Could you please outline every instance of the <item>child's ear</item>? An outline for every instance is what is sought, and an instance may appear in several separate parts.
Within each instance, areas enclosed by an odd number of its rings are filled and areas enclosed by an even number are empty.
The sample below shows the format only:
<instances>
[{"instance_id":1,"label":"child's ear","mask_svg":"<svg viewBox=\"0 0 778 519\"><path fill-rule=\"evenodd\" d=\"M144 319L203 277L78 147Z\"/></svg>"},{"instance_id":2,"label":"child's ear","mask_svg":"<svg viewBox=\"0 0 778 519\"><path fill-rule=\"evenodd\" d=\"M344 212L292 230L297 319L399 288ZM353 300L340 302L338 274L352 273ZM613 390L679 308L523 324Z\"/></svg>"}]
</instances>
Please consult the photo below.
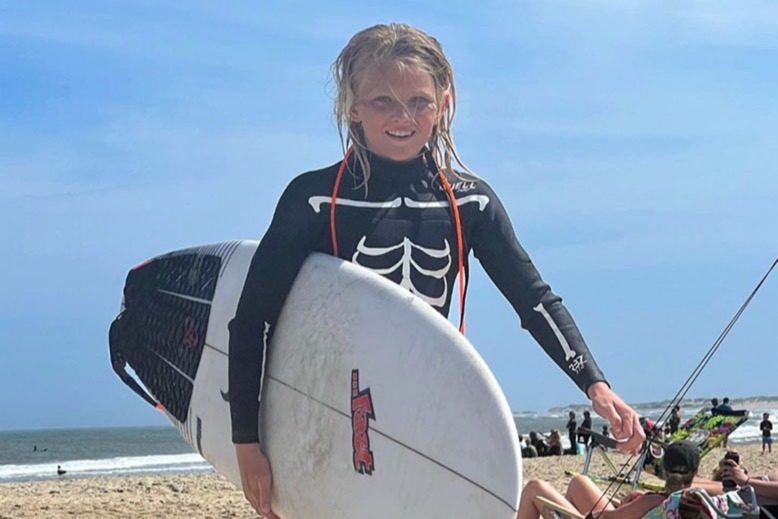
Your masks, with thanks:
<instances>
[{"instance_id":1,"label":"child's ear","mask_svg":"<svg viewBox=\"0 0 778 519\"><path fill-rule=\"evenodd\" d=\"M349 117L351 122L354 123L360 123L361 121L361 117L358 105L355 104L350 108L349 113Z\"/></svg>"},{"instance_id":2,"label":"child's ear","mask_svg":"<svg viewBox=\"0 0 778 519\"><path fill-rule=\"evenodd\" d=\"M443 96L440 104L438 116L438 120L442 118L443 114L447 112L450 108L452 100L452 95L450 91L446 91Z\"/></svg>"}]
</instances>

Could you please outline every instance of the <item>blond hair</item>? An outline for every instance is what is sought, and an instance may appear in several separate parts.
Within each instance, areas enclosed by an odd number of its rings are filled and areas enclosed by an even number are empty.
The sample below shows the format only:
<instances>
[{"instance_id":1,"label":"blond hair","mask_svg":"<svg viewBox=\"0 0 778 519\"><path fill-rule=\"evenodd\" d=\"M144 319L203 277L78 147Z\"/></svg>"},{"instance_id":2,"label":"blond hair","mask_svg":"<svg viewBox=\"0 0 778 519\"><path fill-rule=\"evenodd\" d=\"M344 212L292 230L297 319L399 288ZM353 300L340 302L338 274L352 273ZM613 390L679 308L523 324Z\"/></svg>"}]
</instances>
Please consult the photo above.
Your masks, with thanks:
<instances>
[{"instance_id":1,"label":"blond hair","mask_svg":"<svg viewBox=\"0 0 778 519\"><path fill-rule=\"evenodd\" d=\"M387 64L395 65L401 68L427 72L433 77L436 93L436 102L440 103L448 93L450 98L438 123L434 128L427 145L436 163L453 173L452 158L464 170L475 176L462 162L456 150L452 134L452 126L455 110L455 89L452 68L439 42L433 37L420 30L405 24L392 23L387 25L376 25L356 33L341 52L332 66L332 74L337 88L334 111L344 153L349 147L353 147L353 152L363 171L362 184L366 188L370 173L367 148L360 124L351 120L350 111L356 99L358 86L364 72L371 68Z\"/></svg>"}]
</instances>

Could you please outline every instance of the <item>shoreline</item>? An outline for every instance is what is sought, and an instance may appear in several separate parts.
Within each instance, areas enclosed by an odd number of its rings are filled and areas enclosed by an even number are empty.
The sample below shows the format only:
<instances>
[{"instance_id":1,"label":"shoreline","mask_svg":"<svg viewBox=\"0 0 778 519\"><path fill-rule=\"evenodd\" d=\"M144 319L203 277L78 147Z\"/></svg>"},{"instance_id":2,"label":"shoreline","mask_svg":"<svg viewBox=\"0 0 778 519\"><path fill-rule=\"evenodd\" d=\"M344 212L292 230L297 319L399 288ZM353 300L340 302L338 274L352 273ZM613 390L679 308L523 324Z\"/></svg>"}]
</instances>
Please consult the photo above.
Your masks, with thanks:
<instances>
[{"instance_id":1,"label":"shoreline","mask_svg":"<svg viewBox=\"0 0 778 519\"><path fill-rule=\"evenodd\" d=\"M218 473L170 475L124 475L64 478L53 480L0 483L0 518L32 518L73 516L93 518L148 517L171 517L175 518L210 517L251 518L256 517L240 490ZM563 493L570 478L564 471L579 472L583 465L584 455L566 455L523 460L524 483L532 479L545 479ZM778 464L778 452L765 456L760 455L761 443L731 444L732 449L740 452L742 463L751 474L758 475L773 471ZM702 460L699 475L709 478L713 469L726 451L722 448L717 448ZM596 454L592 459L591 472L605 474L605 464ZM618 453L608 453L617 466L625 462L630 456ZM648 475L647 480L660 481Z\"/></svg>"}]
</instances>

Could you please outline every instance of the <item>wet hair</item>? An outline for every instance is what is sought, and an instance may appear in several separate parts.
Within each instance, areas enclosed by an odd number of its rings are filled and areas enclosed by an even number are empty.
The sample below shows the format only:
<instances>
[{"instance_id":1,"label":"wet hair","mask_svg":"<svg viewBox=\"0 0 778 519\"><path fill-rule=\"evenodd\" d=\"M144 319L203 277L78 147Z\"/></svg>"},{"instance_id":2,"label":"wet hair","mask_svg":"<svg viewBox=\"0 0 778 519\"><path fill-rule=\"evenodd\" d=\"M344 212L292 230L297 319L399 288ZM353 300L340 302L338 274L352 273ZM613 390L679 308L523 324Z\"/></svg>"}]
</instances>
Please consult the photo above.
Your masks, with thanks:
<instances>
[{"instance_id":1,"label":"wet hair","mask_svg":"<svg viewBox=\"0 0 778 519\"><path fill-rule=\"evenodd\" d=\"M667 492L671 492L690 487L697 472L689 472L684 473L674 472L665 472L665 488Z\"/></svg>"},{"instance_id":2,"label":"wet hair","mask_svg":"<svg viewBox=\"0 0 778 519\"><path fill-rule=\"evenodd\" d=\"M424 71L432 76L436 92L436 103L443 112L430 137L427 146L437 164L453 174L452 159L469 174L475 176L462 162L456 150L452 133L452 127L456 102L453 68L446 57L440 44L435 38L416 28L405 24L391 23L372 26L355 34L341 52L332 66L332 73L336 88L334 112L344 152L352 145L355 157L364 172L362 183L366 188L370 173L367 144L360 123L351 121L350 112L357 98L358 87L365 73L385 65L397 66L401 70ZM447 93L450 101L444 106L440 106Z\"/></svg>"}]
</instances>

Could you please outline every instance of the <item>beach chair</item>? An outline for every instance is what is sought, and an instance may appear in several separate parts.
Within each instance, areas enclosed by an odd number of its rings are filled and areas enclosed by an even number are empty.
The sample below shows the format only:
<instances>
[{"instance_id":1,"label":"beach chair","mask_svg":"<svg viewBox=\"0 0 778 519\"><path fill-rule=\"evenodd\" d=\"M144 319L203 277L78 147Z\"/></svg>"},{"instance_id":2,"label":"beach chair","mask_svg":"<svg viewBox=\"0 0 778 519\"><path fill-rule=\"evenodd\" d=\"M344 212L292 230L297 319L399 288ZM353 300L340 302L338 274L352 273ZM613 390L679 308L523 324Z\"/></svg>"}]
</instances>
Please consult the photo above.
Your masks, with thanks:
<instances>
[{"instance_id":1,"label":"beach chair","mask_svg":"<svg viewBox=\"0 0 778 519\"><path fill-rule=\"evenodd\" d=\"M760 519L760 510L753 487L747 486L735 491L728 492L722 495L712 496L702 489L691 488L674 493L663 503L662 510L652 510L652 512L657 511L657 515L653 516L650 513L646 515L646 519L657 519L664 518L672 511L682 507L693 508L700 511L700 517L708 519Z\"/></svg>"},{"instance_id":2,"label":"beach chair","mask_svg":"<svg viewBox=\"0 0 778 519\"><path fill-rule=\"evenodd\" d=\"M590 444L587 449L581 474L589 475L594 481L623 483L629 485L633 490L638 487L646 490L661 491L663 486L640 481L643 469L663 480L663 472L661 459L663 455L663 446L682 440L687 440L696 444L702 458L718 446L741 425L748 420L749 410L739 410L713 414L707 409L703 409L687 421L665 442L655 442L645 449L628 474L619 476L620 471L608 456L608 449L614 449L618 446L616 441L592 431ZM597 475L589 474L590 464L595 453L599 454L613 474L607 475ZM647 435L652 433L648 430Z\"/></svg>"}]
</instances>

